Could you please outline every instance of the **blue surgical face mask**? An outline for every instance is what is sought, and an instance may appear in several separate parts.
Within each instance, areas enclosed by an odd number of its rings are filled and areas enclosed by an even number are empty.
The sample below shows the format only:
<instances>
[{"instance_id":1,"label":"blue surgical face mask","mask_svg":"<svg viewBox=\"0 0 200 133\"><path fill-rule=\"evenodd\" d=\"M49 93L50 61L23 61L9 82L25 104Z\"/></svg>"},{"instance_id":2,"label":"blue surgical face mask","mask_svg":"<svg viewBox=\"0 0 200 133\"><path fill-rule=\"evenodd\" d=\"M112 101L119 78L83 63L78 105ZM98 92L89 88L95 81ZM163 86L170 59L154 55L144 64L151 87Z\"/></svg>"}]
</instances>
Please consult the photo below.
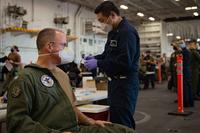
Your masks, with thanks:
<instances>
[{"instance_id":1,"label":"blue surgical face mask","mask_svg":"<svg viewBox=\"0 0 200 133\"><path fill-rule=\"evenodd\" d=\"M66 47L65 48L59 51L59 52L44 54L39 54L39 56L46 56L54 54L58 54L58 56L59 56L61 60L60 64L66 64L72 62L74 59L74 53L70 48Z\"/></svg>"}]
</instances>

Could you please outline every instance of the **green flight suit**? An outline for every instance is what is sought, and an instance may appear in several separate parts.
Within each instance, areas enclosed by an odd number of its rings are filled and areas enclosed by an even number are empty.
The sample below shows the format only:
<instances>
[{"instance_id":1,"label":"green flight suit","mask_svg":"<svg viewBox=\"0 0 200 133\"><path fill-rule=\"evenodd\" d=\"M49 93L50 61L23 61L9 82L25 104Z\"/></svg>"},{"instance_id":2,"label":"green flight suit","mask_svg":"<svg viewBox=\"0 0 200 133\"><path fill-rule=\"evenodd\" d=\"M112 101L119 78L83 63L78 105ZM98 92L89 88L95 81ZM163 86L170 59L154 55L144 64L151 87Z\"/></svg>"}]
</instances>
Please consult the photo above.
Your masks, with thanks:
<instances>
[{"instance_id":1,"label":"green flight suit","mask_svg":"<svg viewBox=\"0 0 200 133\"><path fill-rule=\"evenodd\" d=\"M74 133L135 133L135 131L129 128L120 125L114 124L106 125L106 127L86 126L78 125L77 117L73 109L73 97L65 93L65 89L61 88L62 85L60 83L51 71L45 68L41 68L39 65L31 64L33 65L26 66L18 78L13 81L10 86L8 90L8 95L7 118L7 125L8 133L60 133L64 131L70 131ZM68 79L66 79L66 82L69 82Z\"/></svg>"},{"instance_id":2,"label":"green flight suit","mask_svg":"<svg viewBox=\"0 0 200 133\"><path fill-rule=\"evenodd\" d=\"M170 86L172 86L169 88L174 87L176 88L177 86L177 77L176 66L177 60L176 62L176 57L178 53L178 51L176 51L172 53L170 59L169 65L171 76L171 78L169 82L170 82Z\"/></svg>"},{"instance_id":3,"label":"green flight suit","mask_svg":"<svg viewBox=\"0 0 200 133\"><path fill-rule=\"evenodd\" d=\"M191 60L190 64L191 70L192 78L191 82L192 80L192 88L193 96L195 97L197 94L197 90L199 78L199 71L200 59L200 55L196 49L190 49L190 54Z\"/></svg>"},{"instance_id":4,"label":"green flight suit","mask_svg":"<svg viewBox=\"0 0 200 133\"><path fill-rule=\"evenodd\" d=\"M18 75L21 70L21 68L19 67L13 67L13 69L11 69L11 71L7 74L5 82L3 83L3 87L2 92L5 93L7 91L8 87L13 79L18 76Z\"/></svg>"}]
</instances>

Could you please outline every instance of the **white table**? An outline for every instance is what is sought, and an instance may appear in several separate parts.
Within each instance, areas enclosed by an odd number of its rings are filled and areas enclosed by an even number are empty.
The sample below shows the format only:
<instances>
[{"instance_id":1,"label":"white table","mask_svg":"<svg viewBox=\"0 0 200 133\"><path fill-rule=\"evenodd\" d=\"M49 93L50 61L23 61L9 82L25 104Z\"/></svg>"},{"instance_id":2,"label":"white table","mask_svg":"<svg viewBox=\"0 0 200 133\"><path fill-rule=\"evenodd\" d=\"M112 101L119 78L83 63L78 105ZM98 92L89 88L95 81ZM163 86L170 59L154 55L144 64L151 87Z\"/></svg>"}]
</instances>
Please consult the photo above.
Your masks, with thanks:
<instances>
[{"instance_id":1,"label":"white table","mask_svg":"<svg viewBox=\"0 0 200 133\"><path fill-rule=\"evenodd\" d=\"M6 107L7 109L7 104L5 103L0 103L0 133L1 133L2 128L1 130L2 124L2 123L6 121L7 110Z\"/></svg>"},{"instance_id":2,"label":"white table","mask_svg":"<svg viewBox=\"0 0 200 133\"><path fill-rule=\"evenodd\" d=\"M0 122L4 122L6 118L7 111L6 107L7 109L7 104L5 103L0 103Z\"/></svg>"},{"instance_id":3,"label":"white table","mask_svg":"<svg viewBox=\"0 0 200 133\"><path fill-rule=\"evenodd\" d=\"M86 104L91 103L95 101L104 100L102 99L107 99L107 95L108 95L107 91L103 91L104 90L100 91L86 91L81 93L80 91L79 94L76 92L75 93L77 101L77 104L76 105Z\"/></svg>"}]
</instances>

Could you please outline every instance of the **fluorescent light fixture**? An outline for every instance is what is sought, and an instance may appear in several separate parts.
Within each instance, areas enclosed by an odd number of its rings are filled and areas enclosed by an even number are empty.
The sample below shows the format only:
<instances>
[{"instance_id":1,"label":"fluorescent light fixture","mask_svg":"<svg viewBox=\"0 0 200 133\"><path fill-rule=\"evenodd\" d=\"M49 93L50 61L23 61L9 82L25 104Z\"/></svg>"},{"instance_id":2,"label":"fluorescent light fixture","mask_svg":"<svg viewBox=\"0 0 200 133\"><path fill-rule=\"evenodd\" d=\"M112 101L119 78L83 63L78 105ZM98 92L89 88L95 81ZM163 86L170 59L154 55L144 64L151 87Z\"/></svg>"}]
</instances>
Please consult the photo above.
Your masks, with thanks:
<instances>
[{"instance_id":1,"label":"fluorescent light fixture","mask_svg":"<svg viewBox=\"0 0 200 133\"><path fill-rule=\"evenodd\" d=\"M176 36L176 39L181 39L181 37L180 36Z\"/></svg>"},{"instance_id":2,"label":"fluorescent light fixture","mask_svg":"<svg viewBox=\"0 0 200 133\"><path fill-rule=\"evenodd\" d=\"M178 2L179 1L181 0L174 0Z\"/></svg>"},{"instance_id":3,"label":"fluorescent light fixture","mask_svg":"<svg viewBox=\"0 0 200 133\"><path fill-rule=\"evenodd\" d=\"M199 13L198 12L194 12L193 15L195 16L199 16Z\"/></svg>"},{"instance_id":4,"label":"fluorescent light fixture","mask_svg":"<svg viewBox=\"0 0 200 133\"><path fill-rule=\"evenodd\" d=\"M120 8L126 10L128 9L128 6L124 5L120 5Z\"/></svg>"},{"instance_id":5,"label":"fluorescent light fixture","mask_svg":"<svg viewBox=\"0 0 200 133\"><path fill-rule=\"evenodd\" d=\"M144 17L144 14L139 12L136 14L141 17Z\"/></svg>"},{"instance_id":6,"label":"fluorescent light fixture","mask_svg":"<svg viewBox=\"0 0 200 133\"><path fill-rule=\"evenodd\" d=\"M154 21L155 21L155 18L151 17L149 17L149 20Z\"/></svg>"},{"instance_id":7,"label":"fluorescent light fixture","mask_svg":"<svg viewBox=\"0 0 200 133\"><path fill-rule=\"evenodd\" d=\"M195 10L199 8L196 6L191 7L192 10Z\"/></svg>"},{"instance_id":8,"label":"fluorescent light fixture","mask_svg":"<svg viewBox=\"0 0 200 133\"><path fill-rule=\"evenodd\" d=\"M200 42L200 38L197 38L197 42Z\"/></svg>"},{"instance_id":9,"label":"fluorescent light fixture","mask_svg":"<svg viewBox=\"0 0 200 133\"><path fill-rule=\"evenodd\" d=\"M185 10L195 10L199 8L196 6L192 6L194 7L186 7Z\"/></svg>"},{"instance_id":10,"label":"fluorescent light fixture","mask_svg":"<svg viewBox=\"0 0 200 133\"><path fill-rule=\"evenodd\" d=\"M186 7L185 10L192 10L192 8L190 7Z\"/></svg>"},{"instance_id":11,"label":"fluorescent light fixture","mask_svg":"<svg viewBox=\"0 0 200 133\"><path fill-rule=\"evenodd\" d=\"M173 36L173 33L167 33L166 36Z\"/></svg>"},{"instance_id":12,"label":"fluorescent light fixture","mask_svg":"<svg viewBox=\"0 0 200 133\"><path fill-rule=\"evenodd\" d=\"M189 38L188 38L184 40L187 41L187 42L192 40Z\"/></svg>"}]
</instances>

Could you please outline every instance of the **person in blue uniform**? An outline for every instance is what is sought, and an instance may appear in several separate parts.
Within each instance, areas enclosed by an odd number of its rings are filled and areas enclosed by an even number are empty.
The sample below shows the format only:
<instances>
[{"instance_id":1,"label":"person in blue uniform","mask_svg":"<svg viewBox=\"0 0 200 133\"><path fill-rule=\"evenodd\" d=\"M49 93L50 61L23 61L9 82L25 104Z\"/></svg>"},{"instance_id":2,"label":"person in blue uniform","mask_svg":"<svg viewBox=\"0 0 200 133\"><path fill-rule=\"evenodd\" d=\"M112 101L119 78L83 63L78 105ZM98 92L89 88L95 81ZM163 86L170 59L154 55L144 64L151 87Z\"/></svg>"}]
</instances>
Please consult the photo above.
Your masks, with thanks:
<instances>
[{"instance_id":1,"label":"person in blue uniform","mask_svg":"<svg viewBox=\"0 0 200 133\"><path fill-rule=\"evenodd\" d=\"M110 30L107 37L107 41L105 45L105 48L102 54L92 57L90 56L85 58L85 66L90 70L94 69L98 67L104 71L109 78L108 89L108 103L110 107L110 121L114 123L122 124L131 128L135 128L135 122L133 116L135 109L138 93L139 87L138 68L139 64L140 48L140 40L137 32L128 22L126 18L120 16L119 9L112 2L108 1L104 1L104 2L97 6L95 10L95 13L99 22L100 22L104 25L105 29Z\"/></svg>"},{"instance_id":2,"label":"person in blue uniform","mask_svg":"<svg viewBox=\"0 0 200 133\"><path fill-rule=\"evenodd\" d=\"M178 54L182 54L183 58L183 103L184 107L193 107L194 105L194 101L192 92L191 79L192 78L190 66L190 54L189 50L187 50L185 43L183 40L179 40L175 42L171 45L175 47L176 47L177 51L178 49Z\"/></svg>"}]
</instances>

